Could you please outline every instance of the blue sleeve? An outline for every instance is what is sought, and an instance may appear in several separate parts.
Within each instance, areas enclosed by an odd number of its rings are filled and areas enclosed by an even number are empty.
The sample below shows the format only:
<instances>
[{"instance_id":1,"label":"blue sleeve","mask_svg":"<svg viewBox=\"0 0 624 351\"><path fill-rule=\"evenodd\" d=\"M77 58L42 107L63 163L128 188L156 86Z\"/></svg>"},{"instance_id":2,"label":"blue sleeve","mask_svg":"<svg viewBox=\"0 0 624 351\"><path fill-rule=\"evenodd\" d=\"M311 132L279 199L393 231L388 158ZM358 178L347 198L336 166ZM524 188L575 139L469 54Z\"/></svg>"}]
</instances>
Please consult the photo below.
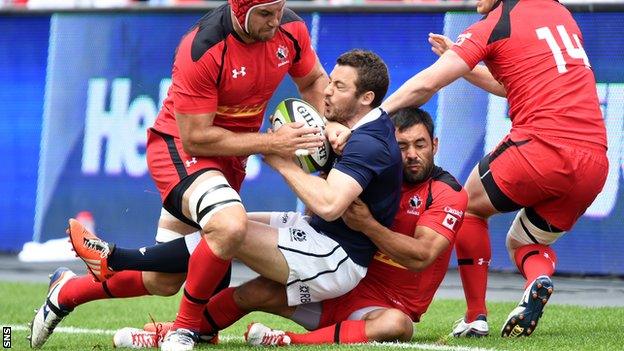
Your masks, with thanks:
<instances>
[{"instance_id":1,"label":"blue sleeve","mask_svg":"<svg viewBox=\"0 0 624 351\"><path fill-rule=\"evenodd\" d=\"M366 134L356 134L351 136L344 149L342 156L333 168L338 170L350 176L359 183L363 189L370 183L374 176L378 175L386 169L391 159L386 146L381 140Z\"/></svg>"}]
</instances>

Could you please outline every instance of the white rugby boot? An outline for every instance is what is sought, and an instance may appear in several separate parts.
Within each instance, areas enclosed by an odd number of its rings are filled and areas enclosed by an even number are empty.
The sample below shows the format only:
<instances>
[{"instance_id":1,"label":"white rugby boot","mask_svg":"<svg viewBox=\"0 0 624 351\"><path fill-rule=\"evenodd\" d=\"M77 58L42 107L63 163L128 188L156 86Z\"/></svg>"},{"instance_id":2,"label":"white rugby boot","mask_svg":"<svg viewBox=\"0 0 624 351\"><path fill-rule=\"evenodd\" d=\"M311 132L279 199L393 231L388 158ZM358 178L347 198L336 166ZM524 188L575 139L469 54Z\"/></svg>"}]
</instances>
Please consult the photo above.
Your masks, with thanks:
<instances>
[{"instance_id":1,"label":"white rugby boot","mask_svg":"<svg viewBox=\"0 0 624 351\"><path fill-rule=\"evenodd\" d=\"M31 332L28 337L31 348L40 348L45 343L61 320L72 311L65 309L58 304L58 298L59 292L66 282L76 276L72 271L64 267L59 267L54 273L50 275L50 281L48 293L42 306L37 310L35 315L30 324Z\"/></svg>"},{"instance_id":2,"label":"white rugby boot","mask_svg":"<svg viewBox=\"0 0 624 351\"><path fill-rule=\"evenodd\" d=\"M244 335L245 340L249 345L254 346L285 346L290 345L291 339L284 331L272 329L260 323L252 323L248 325L247 331Z\"/></svg>"},{"instance_id":3,"label":"white rugby boot","mask_svg":"<svg viewBox=\"0 0 624 351\"><path fill-rule=\"evenodd\" d=\"M454 328L450 335L454 337L483 337L489 335L489 327L487 321L486 315L479 315L473 322L467 323L464 317L455 322Z\"/></svg>"}]
</instances>

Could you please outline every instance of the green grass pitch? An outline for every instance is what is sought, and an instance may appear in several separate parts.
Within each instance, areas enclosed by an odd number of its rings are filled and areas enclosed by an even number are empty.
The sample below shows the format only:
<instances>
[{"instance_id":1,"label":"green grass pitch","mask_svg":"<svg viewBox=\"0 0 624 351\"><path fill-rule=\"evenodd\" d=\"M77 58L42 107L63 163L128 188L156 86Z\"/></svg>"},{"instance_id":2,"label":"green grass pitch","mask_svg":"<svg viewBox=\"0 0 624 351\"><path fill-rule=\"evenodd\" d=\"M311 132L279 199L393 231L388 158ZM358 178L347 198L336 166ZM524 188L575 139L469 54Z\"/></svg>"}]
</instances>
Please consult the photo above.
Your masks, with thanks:
<instances>
[{"instance_id":1,"label":"green grass pitch","mask_svg":"<svg viewBox=\"0 0 624 351\"><path fill-rule=\"evenodd\" d=\"M416 324L412 344L390 345L343 345L307 347L290 347L290 349L317 350L333 349L338 350L356 350L402 349L474 351L480 350L624 350L624 337L622 331L624 324L624 308L591 308L548 304L535 334L528 338L506 339L499 337L499 329L508 312L514 307L514 303L489 303L491 336L480 339L456 339L446 337L454 321L461 316L464 310L464 302L460 300L436 300L420 323ZM113 350L111 331L126 326L140 327L149 320L149 313L157 320L171 320L178 306L179 297L164 298L156 297L98 301L81 306L68 316L59 326L86 329L98 329L99 333L81 333L55 332L44 346L43 350ZM26 326L33 316L33 309L38 308L43 301L47 286L42 284L0 282L0 325L12 327L12 350L28 350ZM252 321L260 321L274 328L298 331L304 330L290 321L263 313L253 313L220 333L222 341L218 346L201 344L196 349L251 349L243 343L242 336L248 323Z\"/></svg>"}]
</instances>

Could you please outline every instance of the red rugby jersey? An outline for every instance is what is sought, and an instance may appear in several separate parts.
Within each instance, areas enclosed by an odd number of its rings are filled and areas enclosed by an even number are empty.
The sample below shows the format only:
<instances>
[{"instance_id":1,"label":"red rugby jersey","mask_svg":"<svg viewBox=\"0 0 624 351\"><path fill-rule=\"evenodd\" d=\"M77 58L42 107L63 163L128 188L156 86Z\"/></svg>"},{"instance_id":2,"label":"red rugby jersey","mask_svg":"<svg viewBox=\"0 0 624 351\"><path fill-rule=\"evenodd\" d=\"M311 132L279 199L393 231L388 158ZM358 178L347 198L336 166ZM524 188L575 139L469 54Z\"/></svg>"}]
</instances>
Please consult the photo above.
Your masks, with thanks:
<instances>
[{"instance_id":1,"label":"red rugby jersey","mask_svg":"<svg viewBox=\"0 0 624 351\"><path fill-rule=\"evenodd\" d=\"M287 73L294 77L306 76L316 64L316 58L305 23L291 10L285 8L281 24L274 37L270 41L245 44L234 31L230 13L230 6L225 4L206 14L182 39L177 49L172 71L172 83L154 126L159 131L179 138L179 132L176 124L175 113L190 114L201 114L217 112L213 124L236 132L255 132L259 130L269 100Z\"/></svg>"},{"instance_id":2,"label":"red rugby jersey","mask_svg":"<svg viewBox=\"0 0 624 351\"><path fill-rule=\"evenodd\" d=\"M456 234L462 223L468 200L467 193L455 179L452 175L436 166L431 178L423 183L415 185L404 183L399 211L396 216L391 230L410 236L414 235L416 226L425 226L434 230L449 240L450 244L449 248L436 259L431 265L421 272L411 272L382 253L377 252L368 269L367 275L353 291L356 295L359 289L367 290L374 295L388 297L397 307L410 314L412 320L418 321L421 315L426 311L446 273Z\"/></svg>"},{"instance_id":3,"label":"red rugby jersey","mask_svg":"<svg viewBox=\"0 0 624 351\"><path fill-rule=\"evenodd\" d=\"M597 95L595 78L583 46L583 39L580 29L568 10L555 0L504 0L480 21L472 25L461 34L452 49L472 68L480 61L484 62L494 76L506 89L512 128L544 135L595 143L599 149L606 148L606 131Z\"/></svg>"}]
</instances>

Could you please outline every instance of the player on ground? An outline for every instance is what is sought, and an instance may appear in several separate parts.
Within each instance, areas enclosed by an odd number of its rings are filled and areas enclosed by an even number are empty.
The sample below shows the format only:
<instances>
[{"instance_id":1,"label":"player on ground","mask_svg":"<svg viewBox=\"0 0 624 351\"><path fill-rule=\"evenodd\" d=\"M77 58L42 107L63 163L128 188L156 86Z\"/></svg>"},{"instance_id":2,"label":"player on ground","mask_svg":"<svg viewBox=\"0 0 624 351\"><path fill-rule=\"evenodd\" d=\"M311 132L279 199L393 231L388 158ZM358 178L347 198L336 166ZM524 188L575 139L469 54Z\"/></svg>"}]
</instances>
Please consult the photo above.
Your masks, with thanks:
<instances>
[{"instance_id":1,"label":"player on ground","mask_svg":"<svg viewBox=\"0 0 624 351\"><path fill-rule=\"evenodd\" d=\"M412 326L427 309L447 269L455 234L461 225L467 203L467 194L451 175L434 165L433 160L438 144L431 118L425 111L414 108L405 108L392 116L403 160L403 184L399 210L392 229L386 229L373 219L365 206L358 202L350 207L343 217L349 226L363 230L386 254L377 252L365 277L355 289L343 296L322 302L298 306L294 308L281 305L273 297L278 286L267 279L258 278L239 287L226 289L212 298L205 313L210 315L214 324L206 324L202 333L210 334L231 324L252 310L262 310L285 316L314 331L303 334L287 333L272 330L258 323L251 325L247 334L248 342L255 345L350 343L373 341L410 340L413 332ZM156 346L161 337L149 323L150 332L134 328L123 328L115 334L114 341L117 346L129 347ZM277 213L265 214L251 213L248 217L278 227L287 226L297 215L292 213ZM171 324L162 324L164 330Z\"/></svg>"},{"instance_id":2,"label":"player on ground","mask_svg":"<svg viewBox=\"0 0 624 351\"><path fill-rule=\"evenodd\" d=\"M463 32L451 49L442 54L436 63L412 77L382 105L389 113L405 106L422 105L438 90L463 76L474 84L494 94L508 97L512 130L493 151L482 159L469 176L465 187L469 195L468 214L461 235L467 232L482 232L474 236L487 235L487 218L499 212L519 211L507 235L507 247L511 258L526 279L525 292L519 304L509 315L501 330L503 336L531 335L553 290L551 276L555 270L556 254L550 245L570 229L601 191L607 176L606 132L598 101L594 75L583 47L582 34L568 10L556 1L546 0L499 1L483 0L477 2L477 11L487 16ZM487 67L476 65L482 60Z\"/></svg>"},{"instance_id":3,"label":"player on ground","mask_svg":"<svg viewBox=\"0 0 624 351\"><path fill-rule=\"evenodd\" d=\"M258 133L269 100L286 74L290 74L303 98L317 107L322 107L323 89L327 86L328 78L310 44L310 38L304 23L297 15L285 7L285 0L232 0L205 15L182 39L176 51L172 72L172 84L154 126L148 131L147 158L150 173L159 190L163 203L156 239L161 242L200 230L204 238L190 260L185 243L178 246L179 259L168 261L160 259L167 252L155 250L146 261L139 251L116 249L107 266L93 266L89 269L102 280L111 276L113 270L126 269L125 263L143 259L144 264L159 268L144 271L178 271L176 265L188 266L190 270L186 288L192 298L207 299L227 273L231 257L245 237L247 218L238 193L245 174L246 156L257 153L290 156L298 149L314 148L322 143L319 137L303 136L317 131L312 128L298 128L302 124L289 126L271 134ZM185 278L184 274L166 274L149 272L125 271L104 282L93 282L89 275L73 279L73 272L62 269L53 274L47 300L33 319L30 347L41 347L62 318L79 304L102 298L139 296L148 294L169 295L176 293ZM195 308L195 304L185 296L182 302L181 320L189 320L187 312ZM112 250L87 237L85 244L104 253ZM71 221L72 232L80 232L79 222Z\"/></svg>"}]
</instances>

